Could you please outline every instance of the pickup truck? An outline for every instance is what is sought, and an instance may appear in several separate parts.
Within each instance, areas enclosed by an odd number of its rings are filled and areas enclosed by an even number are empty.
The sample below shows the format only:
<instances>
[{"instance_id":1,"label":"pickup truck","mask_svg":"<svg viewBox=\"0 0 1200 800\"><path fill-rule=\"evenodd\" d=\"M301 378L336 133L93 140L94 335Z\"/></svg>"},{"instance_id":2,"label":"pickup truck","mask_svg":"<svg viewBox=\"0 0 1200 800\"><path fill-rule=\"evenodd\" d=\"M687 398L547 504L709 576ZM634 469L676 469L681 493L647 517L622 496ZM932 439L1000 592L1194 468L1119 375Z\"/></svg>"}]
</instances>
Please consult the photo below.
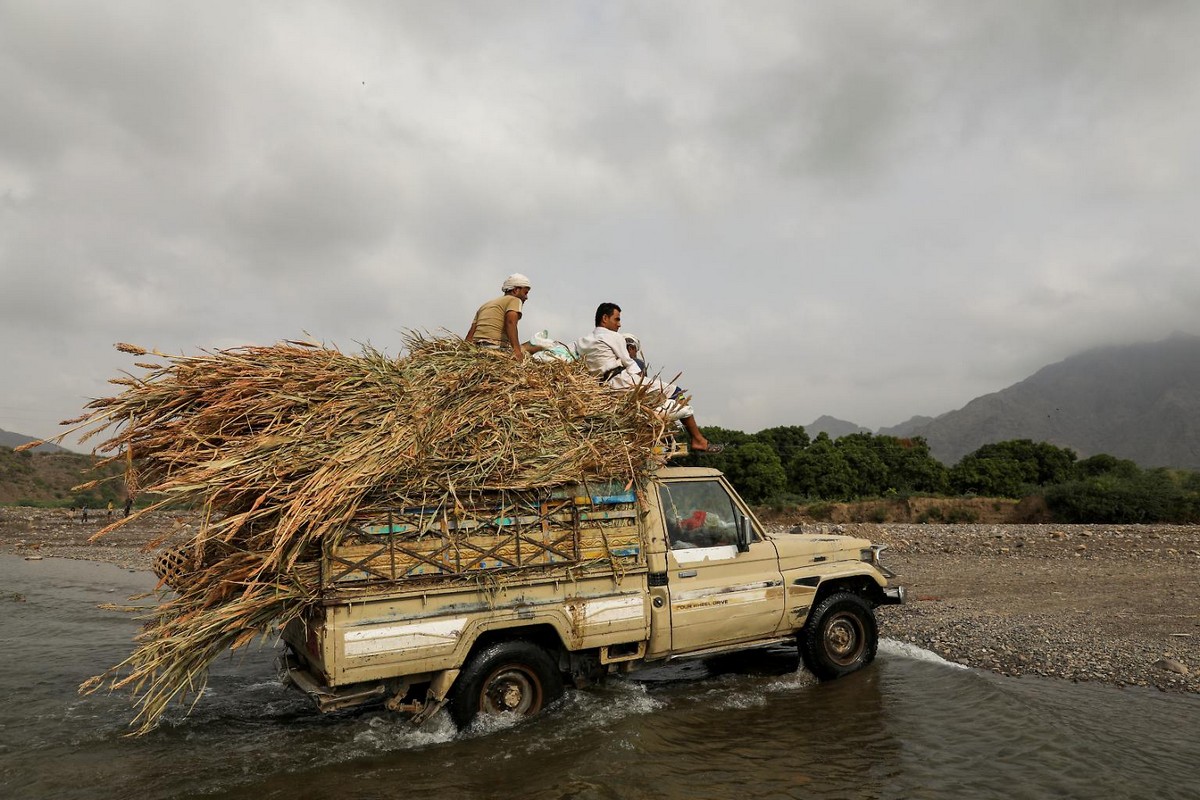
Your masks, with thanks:
<instances>
[{"instance_id":1,"label":"pickup truck","mask_svg":"<svg viewBox=\"0 0 1200 800\"><path fill-rule=\"evenodd\" d=\"M421 723L445 705L460 727L480 714L535 715L560 696L567 684L582 688L618 673L682 658L704 657L771 644L796 643L805 666L823 681L861 669L873 660L877 646L876 606L904 602L904 587L889 585L890 572L879 562L882 548L865 539L835 535L767 532L719 471L704 467L659 467L643 487L576 485L538 492L498 492L458 498L451 507L397 509L350 532L321 554L321 600L307 615L286 625L281 663L283 677L327 712L379 701Z\"/></svg>"}]
</instances>

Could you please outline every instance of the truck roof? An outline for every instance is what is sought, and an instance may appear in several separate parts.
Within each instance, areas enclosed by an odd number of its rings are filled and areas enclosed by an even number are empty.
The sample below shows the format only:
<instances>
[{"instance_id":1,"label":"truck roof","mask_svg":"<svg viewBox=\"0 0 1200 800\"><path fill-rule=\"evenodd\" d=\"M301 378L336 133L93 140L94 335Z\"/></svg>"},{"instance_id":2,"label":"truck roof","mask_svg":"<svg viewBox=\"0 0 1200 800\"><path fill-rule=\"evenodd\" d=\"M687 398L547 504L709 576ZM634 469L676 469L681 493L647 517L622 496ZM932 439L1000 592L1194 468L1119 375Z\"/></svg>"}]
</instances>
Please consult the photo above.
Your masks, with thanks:
<instances>
[{"instance_id":1,"label":"truck roof","mask_svg":"<svg viewBox=\"0 0 1200 800\"><path fill-rule=\"evenodd\" d=\"M699 478L703 477L712 478L718 477L722 475L720 471L714 468L702 467L661 467L656 472L656 476L662 478Z\"/></svg>"}]
</instances>

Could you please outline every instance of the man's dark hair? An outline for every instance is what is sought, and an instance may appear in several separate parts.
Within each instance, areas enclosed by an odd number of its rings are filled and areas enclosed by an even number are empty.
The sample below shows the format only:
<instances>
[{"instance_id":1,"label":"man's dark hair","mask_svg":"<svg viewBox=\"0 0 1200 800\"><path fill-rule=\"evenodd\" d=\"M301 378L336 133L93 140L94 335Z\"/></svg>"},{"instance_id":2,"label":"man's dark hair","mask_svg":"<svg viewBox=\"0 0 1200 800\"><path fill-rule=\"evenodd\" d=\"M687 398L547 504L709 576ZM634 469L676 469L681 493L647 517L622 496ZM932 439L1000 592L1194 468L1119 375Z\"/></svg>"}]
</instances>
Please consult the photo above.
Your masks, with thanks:
<instances>
[{"instance_id":1,"label":"man's dark hair","mask_svg":"<svg viewBox=\"0 0 1200 800\"><path fill-rule=\"evenodd\" d=\"M600 328L601 324L602 318L610 315L615 311L621 311L621 308L617 304L609 302L604 302L599 305L596 311L595 318L595 326Z\"/></svg>"}]
</instances>

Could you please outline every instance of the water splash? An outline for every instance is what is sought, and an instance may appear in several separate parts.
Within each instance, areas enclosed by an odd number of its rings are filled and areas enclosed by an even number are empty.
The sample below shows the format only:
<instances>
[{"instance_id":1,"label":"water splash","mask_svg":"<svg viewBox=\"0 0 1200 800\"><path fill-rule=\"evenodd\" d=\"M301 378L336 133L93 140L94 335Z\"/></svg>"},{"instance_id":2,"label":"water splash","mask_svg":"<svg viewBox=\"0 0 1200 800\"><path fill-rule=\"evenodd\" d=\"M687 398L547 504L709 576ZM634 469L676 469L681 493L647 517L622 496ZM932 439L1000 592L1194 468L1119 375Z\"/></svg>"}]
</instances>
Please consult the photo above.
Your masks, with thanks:
<instances>
[{"instance_id":1,"label":"water splash","mask_svg":"<svg viewBox=\"0 0 1200 800\"><path fill-rule=\"evenodd\" d=\"M879 643L878 652L883 655L892 656L948 666L956 669L967 670L972 669L967 666L946 660L939 655L931 651L910 643L889 639L881 639Z\"/></svg>"}]
</instances>

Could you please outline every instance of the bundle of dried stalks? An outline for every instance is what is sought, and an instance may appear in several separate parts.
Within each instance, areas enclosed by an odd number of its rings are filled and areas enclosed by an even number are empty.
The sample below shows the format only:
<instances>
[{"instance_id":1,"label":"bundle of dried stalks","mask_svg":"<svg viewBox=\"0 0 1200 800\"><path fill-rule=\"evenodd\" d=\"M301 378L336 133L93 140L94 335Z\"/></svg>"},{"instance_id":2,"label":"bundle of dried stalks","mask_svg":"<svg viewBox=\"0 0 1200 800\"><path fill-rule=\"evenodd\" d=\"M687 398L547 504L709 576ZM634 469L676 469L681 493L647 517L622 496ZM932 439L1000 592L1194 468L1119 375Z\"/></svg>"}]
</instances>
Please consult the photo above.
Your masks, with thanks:
<instances>
[{"instance_id":1,"label":"bundle of dried stalks","mask_svg":"<svg viewBox=\"0 0 1200 800\"><path fill-rule=\"evenodd\" d=\"M639 484L652 465L653 449L667 425L654 409L663 399L645 390L618 392L602 387L576 363L516 361L455 339L407 335L408 355L396 361L368 347L357 356L302 341L176 357L154 352L165 364L139 363L146 375L113 380L126 388L119 396L92 401L88 415L70 422L90 436L108 430L112 435L96 451L127 464L127 482L166 499L98 532L97 538L165 505L203 506L206 519L192 537L192 568L172 584L176 595L164 598L137 638L138 647L128 659L80 688L131 688L138 708L138 734L154 726L171 701L199 695L213 659L285 624L318 599L318 554L357 521L399 506L453 504L455 493L525 489L594 480ZM119 349L144 356L142 349L119 344Z\"/></svg>"}]
</instances>

